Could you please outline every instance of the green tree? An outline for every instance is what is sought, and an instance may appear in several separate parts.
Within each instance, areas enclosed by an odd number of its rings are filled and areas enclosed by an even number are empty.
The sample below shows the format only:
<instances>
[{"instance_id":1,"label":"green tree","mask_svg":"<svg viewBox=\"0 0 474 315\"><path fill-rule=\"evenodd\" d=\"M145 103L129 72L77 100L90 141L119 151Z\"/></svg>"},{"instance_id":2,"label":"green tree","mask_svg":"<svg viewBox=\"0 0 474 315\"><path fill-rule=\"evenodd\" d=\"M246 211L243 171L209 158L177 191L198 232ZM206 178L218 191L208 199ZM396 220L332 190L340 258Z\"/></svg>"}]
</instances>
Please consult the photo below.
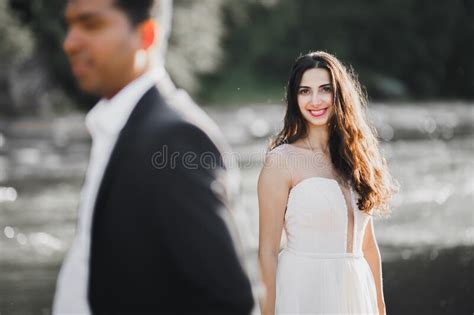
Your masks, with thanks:
<instances>
[{"instance_id":1,"label":"green tree","mask_svg":"<svg viewBox=\"0 0 474 315\"><path fill-rule=\"evenodd\" d=\"M0 73L0 103L1 113L11 114L15 112L14 103L11 96L12 72L31 55L33 47L33 38L28 29L22 26L19 20L10 9L6 0L0 0L0 69L2 69Z\"/></svg>"},{"instance_id":2,"label":"green tree","mask_svg":"<svg viewBox=\"0 0 474 315\"><path fill-rule=\"evenodd\" d=\"M427 0L412 1L408 0L361 0L357 1L345 0L330 2L318 0L300 0L250 1L244 1L245 8L237 10L235 1L229 2L226 8L225 22L228 29L224 44L226 55L222 68L212 76L205 77L208 86L201 91L204 98L213 98L212 93L232 94L230 89L248 82L252 83L250 87L262 91L271 86L277 87L283 93L282 87L285 83L290 66L298 55L313 50L324 50L333 53L345 62L352 65L360 75L361 82L366 86L371 97L389 99L474 98L473 46L474 35L472 10L465 6L470 0L443 1L434 3Z\"/></svg>"}]
</instances>

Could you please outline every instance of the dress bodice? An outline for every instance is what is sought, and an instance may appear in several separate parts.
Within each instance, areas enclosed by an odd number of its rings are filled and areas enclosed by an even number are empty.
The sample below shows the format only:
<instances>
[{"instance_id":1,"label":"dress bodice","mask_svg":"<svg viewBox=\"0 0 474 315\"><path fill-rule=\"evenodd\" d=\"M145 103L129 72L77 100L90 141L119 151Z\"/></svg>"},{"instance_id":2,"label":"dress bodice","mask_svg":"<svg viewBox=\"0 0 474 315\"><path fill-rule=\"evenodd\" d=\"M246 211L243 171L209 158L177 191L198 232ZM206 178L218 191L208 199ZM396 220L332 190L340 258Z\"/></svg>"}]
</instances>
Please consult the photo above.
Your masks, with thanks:
<instances>
[{"instance_id":1,"label":"dress bodice","mask_svg":"<svg viewBox=\"0 0 474 315\"><path fill-rule=\"evenodd\" d=\"M338 182L332 179L321 177L309 177L301 181L293 187L289 193L284 225L287 236L287 248L300 252L320 254L341 254L349 252L358 254L362 253L362 244L364 232L370 215L358 210L353 212L352 228L350 228L349 215L350 208L357 209L354 196L351 191L350 205L346 205L346 201ZM347 241L353 242L349 247ZM352 231L352 235L348 235L348 231Z\"/></svg>"},{"instance_id":2,"label":"dress bodice","mask_svg":"<svg viewBox=\"0 0 474 315\"><path fill-rule=\"evenodd\" d=\"M287 168L292 178L292 187L289 193L285 215L284 226L287 237L287 249L304 253L321 254L361 254L364 232L370 216L358 209L356 202L357 195L352 188L350 183L344 181L336 173L330 160L321 153L287 144L282 144L271 152L280 156L280 166Z\"/></svg>"}]
</instances>

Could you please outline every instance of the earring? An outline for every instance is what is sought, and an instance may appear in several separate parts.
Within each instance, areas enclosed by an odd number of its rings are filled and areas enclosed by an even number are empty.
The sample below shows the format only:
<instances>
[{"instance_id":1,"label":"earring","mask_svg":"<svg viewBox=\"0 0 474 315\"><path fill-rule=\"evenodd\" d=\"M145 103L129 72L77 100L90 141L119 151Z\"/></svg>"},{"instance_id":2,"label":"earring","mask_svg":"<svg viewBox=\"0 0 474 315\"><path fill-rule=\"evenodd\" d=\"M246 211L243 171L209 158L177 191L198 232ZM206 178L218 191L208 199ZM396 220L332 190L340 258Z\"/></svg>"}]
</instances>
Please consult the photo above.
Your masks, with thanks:
<instances>
[{"instance_id":1,"label":"earring","mask_svg":"<svg viewBox=\"0 0 474 315\"><path fill-rule=\"evenodd\" d=\"M147 58L147 54L145 50L144 49L140 49L140 50L136 52L134 61L135 63L135 67L138 69L142 69L146 66Z\"/></svg>"}]
</instances>

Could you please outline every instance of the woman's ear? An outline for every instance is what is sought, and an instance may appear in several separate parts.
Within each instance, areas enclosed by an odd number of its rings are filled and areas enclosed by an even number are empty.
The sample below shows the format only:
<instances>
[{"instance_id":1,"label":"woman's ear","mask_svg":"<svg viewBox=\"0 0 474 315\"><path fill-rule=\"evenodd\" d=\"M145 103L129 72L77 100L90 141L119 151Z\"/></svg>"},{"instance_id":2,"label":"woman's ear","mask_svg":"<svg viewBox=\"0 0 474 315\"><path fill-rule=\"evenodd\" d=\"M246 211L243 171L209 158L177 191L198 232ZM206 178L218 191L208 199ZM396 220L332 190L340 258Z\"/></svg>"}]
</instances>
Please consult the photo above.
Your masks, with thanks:
<instances>
[{"instance_id":1,"label":"woman's ear","mask_svg":"<svg viewBox=\"0 0 474 315\"><path fill-rule=\"evenodd\" d=\"M158 36L158 27L157 23L153 20L149 19L145 21L141 24L140 30L142 39L141 48L147 50L152 46L153 46Z\"/></svg>"}]
</instances>

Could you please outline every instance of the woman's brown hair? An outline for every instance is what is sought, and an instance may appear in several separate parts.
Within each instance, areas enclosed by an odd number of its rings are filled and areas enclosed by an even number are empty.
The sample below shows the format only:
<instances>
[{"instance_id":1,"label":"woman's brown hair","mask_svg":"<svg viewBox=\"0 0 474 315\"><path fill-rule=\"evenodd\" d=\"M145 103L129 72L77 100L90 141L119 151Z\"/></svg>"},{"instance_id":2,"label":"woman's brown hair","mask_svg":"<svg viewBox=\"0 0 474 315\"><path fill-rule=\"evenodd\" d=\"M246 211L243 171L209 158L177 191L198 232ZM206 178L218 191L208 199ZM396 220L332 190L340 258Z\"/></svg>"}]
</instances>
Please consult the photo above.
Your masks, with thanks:
<instances>
[{"instance_id":1,"label":"woman's brown hair","mask_svg":"<svg viewBox=\"0 0 474 315\"><path fill-rule=\"evenodd\" d=\"M396 187L388 169L387 164L380 152L375 129L369 125L366 114L367 104L367 99L353 71L348 69L334 56L326 52L316 51L299 57L291 70L286 90L286 101L287 105L283 128L271 143L270 150L284 143L292 143L307 136L307 124L300 111L297 100L297 91L303 75L306 70L316 68L325 69L329 72L334 93L333 105L334 113L328 121L329 137L329 149L332 162L337 170L346 180L350 180L360 197L358 201L358 209L370 214L372 210L381 215L387 215L389 211L389 203Z\"/></svg>"}]
</instances>

